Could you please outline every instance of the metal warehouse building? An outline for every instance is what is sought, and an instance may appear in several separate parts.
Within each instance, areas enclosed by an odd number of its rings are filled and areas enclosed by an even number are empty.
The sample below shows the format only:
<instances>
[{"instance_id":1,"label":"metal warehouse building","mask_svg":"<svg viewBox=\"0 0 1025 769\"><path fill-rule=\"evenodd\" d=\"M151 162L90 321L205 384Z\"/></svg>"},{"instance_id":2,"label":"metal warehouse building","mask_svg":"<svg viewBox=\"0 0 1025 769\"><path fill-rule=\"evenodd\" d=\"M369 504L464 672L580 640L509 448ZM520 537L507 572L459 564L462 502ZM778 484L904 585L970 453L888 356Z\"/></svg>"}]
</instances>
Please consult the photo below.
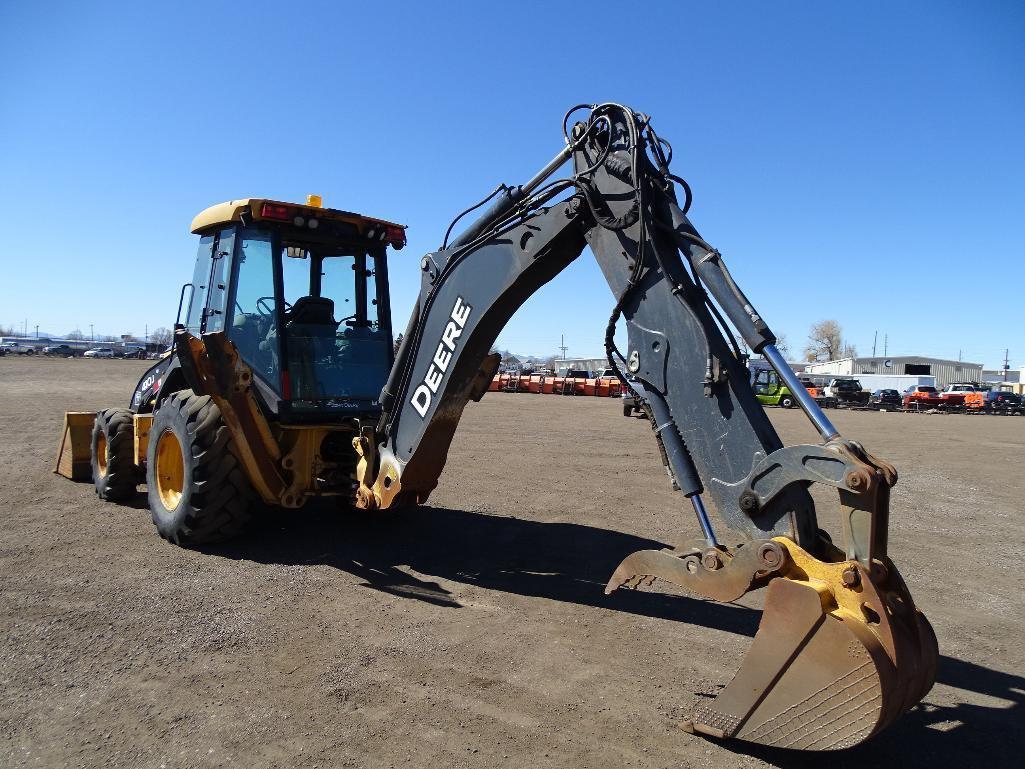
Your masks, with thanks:
<instances>
[{"instance_id":1,"label":"metal warehouse building","mask_svg":"<svg viewBox=\"0 0 1025 769\"><path fill-rule=\"evenodd\" d=\"M938 389L952 383L982 381L982 364L917 356L894 356L888 357L846 358L826 362L806 364L805 374L827 374L855 376L861 374L929 375L935 376Z\"/></svg>"}]
</instances>

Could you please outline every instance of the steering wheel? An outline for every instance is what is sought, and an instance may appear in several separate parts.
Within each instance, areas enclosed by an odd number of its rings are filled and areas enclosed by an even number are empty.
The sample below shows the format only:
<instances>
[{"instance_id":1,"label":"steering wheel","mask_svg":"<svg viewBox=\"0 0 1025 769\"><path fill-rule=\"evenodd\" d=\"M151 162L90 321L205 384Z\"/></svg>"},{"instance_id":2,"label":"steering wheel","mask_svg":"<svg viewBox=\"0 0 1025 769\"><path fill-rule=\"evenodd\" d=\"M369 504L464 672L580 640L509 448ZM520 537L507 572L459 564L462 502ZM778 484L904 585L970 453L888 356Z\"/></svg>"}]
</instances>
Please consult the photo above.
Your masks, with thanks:
<instances>
[{"instance_id":1,"label":"steering wheel","mask_svg":"<svg viewBox=\"0 0 1025 769\"><path fill-rule=\"evenodd\" d=\"M266 296L258 298L255 304L257 309L260 314L266 317L272 316L275 313L272 305L267 302L274 302L274 296ZM289 302L285 301L283 302L286 311L290 311L292 306Z\"/></svg>"}]
</instances>

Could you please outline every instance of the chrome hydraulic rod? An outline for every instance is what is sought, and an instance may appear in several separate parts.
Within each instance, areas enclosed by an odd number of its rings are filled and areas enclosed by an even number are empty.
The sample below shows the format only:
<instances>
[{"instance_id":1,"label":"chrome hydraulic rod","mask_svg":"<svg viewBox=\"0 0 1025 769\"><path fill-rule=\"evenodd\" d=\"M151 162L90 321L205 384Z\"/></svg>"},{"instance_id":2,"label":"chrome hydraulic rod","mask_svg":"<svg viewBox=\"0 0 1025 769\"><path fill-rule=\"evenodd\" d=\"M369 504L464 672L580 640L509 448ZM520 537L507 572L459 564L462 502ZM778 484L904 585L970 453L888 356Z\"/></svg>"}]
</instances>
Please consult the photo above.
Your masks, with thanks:
<instances>
[{"instance_id":1,"label":"chrome hydraulic rod","mask_svg":"<svg viewBox=\"0 0 1025 769\"><path fill-rule=\"evenodd\" d=\"M554 158L524 185L511 187L502 187L493 203L457 237L449 242L448 248L459 248L473 241L497 222L501 220L532 192L536 189L560 167L565 164L572 154L573 148L572 144L567 144Z\"/></svg>"},{"instance_id":2,"label":"chrome hydraulic rod","mask_svg":"<svg viewBox=\"0 0 1025 769\"><path fill-rule=\"evenodd\" d=\"M573 149L573 145L567 143L563 149L544 167L533 177L520 187L524 195L529 194L537 188L567 161L571 157Z\"/></svg>"},{"instance_id":3,"label":"chrome hydraulic rod","mask_svg":"<svg viewBox=\"0 0 1025 769\"><path fill-rule=\"evenodd\" d=\"M718 546L718 542L702 500L700 494L694 494L690 498L701 529L707 545L714 548Z\"/></svg>"},{"instance_id":4,"label":"chrome hydraulic rod","mask_svg":"<svg viewBox=\"0 0 1025 769\"><path fill-rule=\"evenodd\" d=\"M795 397L800 406L825 441L831 440L839 436L839 433L821 408L798 378L774 344L766 344L761 352L783 382Z\"/></svg>"}]
</instances>

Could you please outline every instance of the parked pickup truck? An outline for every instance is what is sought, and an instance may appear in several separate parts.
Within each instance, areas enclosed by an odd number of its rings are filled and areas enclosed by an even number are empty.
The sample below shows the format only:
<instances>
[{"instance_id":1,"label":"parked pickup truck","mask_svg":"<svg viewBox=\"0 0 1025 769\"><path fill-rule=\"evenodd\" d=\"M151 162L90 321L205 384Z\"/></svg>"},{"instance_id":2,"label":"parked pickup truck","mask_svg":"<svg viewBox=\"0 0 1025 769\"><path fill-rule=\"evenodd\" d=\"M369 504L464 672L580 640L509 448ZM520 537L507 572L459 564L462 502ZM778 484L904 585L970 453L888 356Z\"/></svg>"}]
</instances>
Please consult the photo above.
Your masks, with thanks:
<instances>
[{"instance_id":1,"label":"parked pickup truck","mask_svg":"<svg viewBox=\"0 0 1025 769\"><path fill-rule=\"evenodd\" d=\"M864 406L868 404L870 394L863 390L859 380L851 378L833 378L825 389L825 395L836 399L839 406Z\"/></svg>"},{"instance_id":2,"label":"parked pickup truck","mask_svg":"<svg viewBox=\"0 0 1025 769\"><path fill-rule=\"evenodd\" d=\"M969 383L951 383L941 391L940 396L943 400L944 407L960 407L965 404L966 396L977 391L979 389L976 385Z\"/></svg>"},{"instance_id":3,"label":"parked pickup truck","mask_svg":"<svg viewBox=\"0 0 1025 769\"><path fill-rule=\"evenodd\" d=\"M904 409L923 409L938 408L945 404L942 397L935 387L926 385L919 385L908 388L903 395L902 401Z\"/></svg>"},{"instance_id":4,"label":"parked pickup truck","mask_svg":"<svg viewBox=\"0 0 1025 769\"><path fill-rule=\"evenodd\" d=\"M837 408L837 403L836 399L825 395L824 389L816 385L812 379L802 377L801 382L811 396L821 408Z\"/></svg>"},{"instance_id":5,"label":"parked pickup truck","mask_svg":"<svg viewBox=\"0 0 1025 769\"><path fill-rule=\"evenodd\" d=\"M630 417L636 414L642 417L646 416L641 398L636 395L634 391L627 387L624 387L621 392L621 396L623 412L624 417ZM631 378L632 385L639 394L643 389L636 381Z\"/></svg>"},{"instance_id":6,"label":"parked pickup truck","mask_svg":"<svg viewBox=\"0 0 1025 769\"><path fill-rule=\"evenodd\" d=\"M33 355L36 351L35 347L17 342L7 342L2 345L5 354L14 354Z\"/></svg>"}]
</instances>

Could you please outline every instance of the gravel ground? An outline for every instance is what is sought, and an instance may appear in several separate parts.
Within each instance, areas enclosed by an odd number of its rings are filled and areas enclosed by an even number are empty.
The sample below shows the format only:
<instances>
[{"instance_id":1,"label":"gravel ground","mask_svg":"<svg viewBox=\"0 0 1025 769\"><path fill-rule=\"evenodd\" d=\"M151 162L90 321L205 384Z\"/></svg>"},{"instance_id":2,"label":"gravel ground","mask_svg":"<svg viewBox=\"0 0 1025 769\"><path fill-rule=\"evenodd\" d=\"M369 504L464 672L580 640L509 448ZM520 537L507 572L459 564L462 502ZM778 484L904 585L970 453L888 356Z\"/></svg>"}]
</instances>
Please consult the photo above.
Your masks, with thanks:
<instances>
[{"instance_id":1,"label":"gravel ground","mask_svg":"<svg viewBox=\"0 0 1025 769\"><path fill-rule=\"evenodd\" d=\"M75 484L50 474L63 412L124 404L145 363L124 361L0 359L0 766L78 767L565 767L822 766L823 758L706 741L676 728L693 705L729 680L758 625L757 598L725 606L672 593L622 591L606 598L601 587L627 553L694 533L695 524L669 489L646 422L622 417L616 400L493 394L468 408L439 486L426 508L397 514L343 515L326 506L275 518L231 545L201 553L173 547L157 538L142 497L129 506L100 503L88 484ZM834 767L1018 765L1025 750L1022 726L1025 603L1014 563L1025 539L1022 511L1025 418L859 413L836 413L837 427L896 464L902 476L892 498L891 552L938 634L942 656L939 681L923 704L870 744L824 759ZM800 413L774 410L772 419L788 443L815 439Z\"/></svg>"}]
</instances>

